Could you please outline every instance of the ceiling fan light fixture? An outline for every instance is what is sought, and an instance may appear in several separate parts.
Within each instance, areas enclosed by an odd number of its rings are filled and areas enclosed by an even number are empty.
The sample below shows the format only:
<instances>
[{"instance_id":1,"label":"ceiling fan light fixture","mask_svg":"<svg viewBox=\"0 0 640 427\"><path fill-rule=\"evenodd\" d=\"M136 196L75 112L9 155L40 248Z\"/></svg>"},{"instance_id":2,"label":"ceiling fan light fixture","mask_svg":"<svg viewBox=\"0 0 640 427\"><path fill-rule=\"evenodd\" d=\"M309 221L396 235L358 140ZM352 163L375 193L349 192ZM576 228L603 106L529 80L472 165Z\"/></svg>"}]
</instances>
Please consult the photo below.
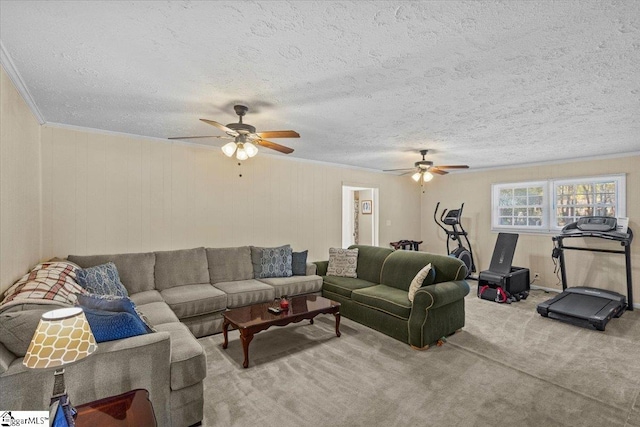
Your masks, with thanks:
<instances>
[{"instance_id":1,"label":"ceiling fan light fixture","mask_svg":"<svg viewBox=\"0 0 640 427\"><path fill-rule=\"evenodd\" d=\"M246 152L249 158L254 157L258 152L258 148L253 144L249 142L243 144L244 151Z\"/></svg>"},{"instance_id":2,"label":"ceiling fan light fixture","mask_svg":"<svg viewBox=\"0 0 640 427\"><path fill-rule=\"evenodd\" d=\"M422 176L422 173L420 172L415 172L417 173L413 174L411 178L416 182L419 182Z\"/></svg>"},{"instance_id":3,"label":"ceiling fan light fixture","mask_svg":"<svg viewBox=\"0 0 640 427\"><path fill-rule=\"evenodd\" d=\"M236 150L237 146L235 142L230 142L221 147L221 148L224 154L228 157L232 157L234 153Z\"/></svg>"},{"instance_id":4,"label":"ceiling fan light fixture","mask_svg":"<svg viewBox=\"0 0 640 427\"><path fill-rule=\"evenodd\" d=\"M422 176L424 182L428 182L432 180L434 175L427 171L423 174L423 178Z\"/></svg>"},{"instance_id":5,"label":"ceiling fan light fixture","mask_svg":"<svg viewBox=\"0 0 640 427\"><path fill-rule=\"evenodd\" d=\"M241 161L246 160L250 157L249 156L243 145L244 144L238 144L238 148L236 152L236 158Z\"/></svg>"}]
</instances>

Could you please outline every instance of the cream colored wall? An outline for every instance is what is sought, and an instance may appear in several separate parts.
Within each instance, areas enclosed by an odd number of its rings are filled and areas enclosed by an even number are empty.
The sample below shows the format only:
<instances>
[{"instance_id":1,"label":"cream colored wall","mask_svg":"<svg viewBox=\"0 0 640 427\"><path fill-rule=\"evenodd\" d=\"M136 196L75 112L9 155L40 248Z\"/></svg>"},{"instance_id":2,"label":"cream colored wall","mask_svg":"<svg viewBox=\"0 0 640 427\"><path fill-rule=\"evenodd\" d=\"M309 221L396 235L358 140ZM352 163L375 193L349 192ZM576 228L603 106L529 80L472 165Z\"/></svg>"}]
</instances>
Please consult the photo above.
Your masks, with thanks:
<instances>
[{"instance_id":1,"label":"cream colored wall","mask_svg":"<svg viewBox=\"0 0 640 427\"><path fill-rule=\"evenodd\" d=\"M0 294L6 290L15 280L27 272L29 268L40 261L40 126L5 72L4 68L0 67Z\"/></svg>"},{"instance_id":2,"label":"cream colored wall","mask_svg":"<svg viewBox=\"0 0 640 427\"><path fill-rule=\"evenodd\" d=\"M488 268L497 236L491 229L491 184L496 183L626 173L627 205L627 215L630 219L630 228L640 233L640 172L638 168L640 156L633 156L599 160L574 162L453 174L436 178L428 184L422 199L422 250L438 253L446 253L446 234L433 223L433 212L437 201L442 202L441 207L456 208L464 201L463 225L470 234L470 238L477 264L481 270ZM568 286L587 285L613 290L626 294L626 280L623 255L607 254L565 250ZM534 284L544 287L562 289L555 274L551 254L553 246L550 234L520 234L513 265L530 268L532 277L538 271L542 277ZM631 244L635 302L640 304L640 242L638 238ZM584 244L594 247L621 249L620 244L599 239L576 239L569 241L574 246Z\"/></svg>"},{"instance_id":3,"label":"cream colored wall","mask_svg":"<svg viewBox=\"0 0 640 427\"><path fill-rule=\"evenodd\" d=\"M43 253L45 257L84 254L120 253L188 248L199 246L226 247L245 245L271 246L290 243L296 251L308 249L310 260L328 259L328 247L341 246L341 206L343 182L380 187L380 241L382 246L398 235L416 235L420 229L420 190L404 178L378 173L265 155L266 150L239 166L237 161L224 156L219 149L165 141L105 134L81 130L44 126L42 130L43 176ZM391 221L392 226L385 226L387 220Z\"/></svg>"}]
</instances>

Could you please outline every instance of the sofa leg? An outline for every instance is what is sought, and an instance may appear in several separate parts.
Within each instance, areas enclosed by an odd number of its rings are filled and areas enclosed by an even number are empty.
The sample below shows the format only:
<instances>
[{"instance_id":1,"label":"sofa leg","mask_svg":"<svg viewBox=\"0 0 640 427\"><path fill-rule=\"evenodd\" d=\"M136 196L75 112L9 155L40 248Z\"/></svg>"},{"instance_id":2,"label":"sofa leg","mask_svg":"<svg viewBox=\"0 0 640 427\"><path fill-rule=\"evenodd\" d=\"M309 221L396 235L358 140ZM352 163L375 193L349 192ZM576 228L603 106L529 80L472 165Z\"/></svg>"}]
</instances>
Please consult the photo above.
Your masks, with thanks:
<instances>
[{"instance_id":1,"label":"sofa leg","mask_svg":"<svg viewBox=\"0 0 640 427\"><path fill-rule=\"evenodd\" d=\"M191 425L191 426L188 427L197 427L202 426L202 421L200 421L196 423Z\"/></svg>"},{"instance_id":2,"label":"sofa leg","mask_svg":"<svg viewBox=\"0 0 640 427\"><path fill-rule=\"evenodd\" d=\"M430 346L428 345L427 345L423 347L419 347L412 345L410 346L413 350L422 351L428 350Z\"/></svg>"}]
</instances>

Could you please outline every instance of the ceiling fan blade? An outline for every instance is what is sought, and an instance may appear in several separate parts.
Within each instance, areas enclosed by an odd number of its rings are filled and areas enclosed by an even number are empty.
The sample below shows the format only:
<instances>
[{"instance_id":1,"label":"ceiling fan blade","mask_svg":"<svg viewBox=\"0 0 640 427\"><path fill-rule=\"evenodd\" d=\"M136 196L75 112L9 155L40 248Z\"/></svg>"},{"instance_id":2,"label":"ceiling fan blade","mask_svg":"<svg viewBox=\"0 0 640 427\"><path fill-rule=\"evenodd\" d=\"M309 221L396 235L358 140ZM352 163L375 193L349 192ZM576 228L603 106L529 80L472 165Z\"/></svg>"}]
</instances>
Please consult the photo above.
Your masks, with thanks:
<instances>
[{"instance_id":1,"label":"ceiling fan blade","mask_svg":"<svg viewBox=\"0 0 640 427\"><path fill-rule=\"evenodd\" d=\"M414 173L414 171L413 170L409 170L409 171L403 173L398 176L403 176Z\"/></svg>"},{"instance_id":2,"label":"ceiling fan blade","mask_svg":"<svg viewBox=\"0 0 640 427\"><path fill-rule=\"evenodd\" d=\"M428 170L429 172L441 175L445 175L449 173L449 172L441 170L437 167L433 167Z\"/></svg>"},{"instance_id":3,"label":"ceiling fan blade","mask_svg":"<svg viewBox=\"0 0 640 427\"><path fill-rule=\"evenodd\" d=\"M385 172L402 171L408 171L413 170L416 168L414 167L412 168L404 168L398 169L382 170Z\"/></svg>"},{"instance_id":4,"label":"ceiling fan blade","mask_svg":"<svg viewBox=\"0 0 640 427\"><path fill-rule=\"evenodd\" d=\"M285 154L289 154L293 152L294 150L288 147L263 139L259 139L255 141L258 145L278 151Z\"/></svg>"},{"instance_id":5,"label":"ceiling fan blade","mask_svg":"<svg viewBox=\"0 0 640 427\"><path fill-rule=\"evenodd\" d=\"M438 165L437 168L442 169L467 169L470 167L467 165L444 165L442 166Z\"/></svg>"},{"instance_id":6,"label":"ceiling fan blade","mask_svg":"<svg viewBox=\"0 0 640 427\"><path fill-rule=\"evenodd\" d=\"M261 138L299 138L300 136L298 133L292 130L280 130L278 131L270 131L258 132L257 135Z\"/></svg>"},{"instance_id":7,"label":"ceiling fan blade","mask_svg":"<svg viewBox=\"0 0 640 427\"><path fill-rule=\"evenodd\" d=\"M216 127L221 130L229 134L236 136L238 135L238 132L237 132L232 129L228 128L228 127L217 122L212 120L204 119L198 119L206 123Z\"/></svg>"},{"instance_id":8,"label":"ceiling fan blade","mask_svg":"<svg viewBox=\"0 0 640 427\"><path fill-rule=\"evenodd\" d=\"M232 137L226 136L186 136L182 137L172 137L166 138L171 140L188 139L207 138L212 138L229 139L233 139Z\"/></svg>"}]
</instances>

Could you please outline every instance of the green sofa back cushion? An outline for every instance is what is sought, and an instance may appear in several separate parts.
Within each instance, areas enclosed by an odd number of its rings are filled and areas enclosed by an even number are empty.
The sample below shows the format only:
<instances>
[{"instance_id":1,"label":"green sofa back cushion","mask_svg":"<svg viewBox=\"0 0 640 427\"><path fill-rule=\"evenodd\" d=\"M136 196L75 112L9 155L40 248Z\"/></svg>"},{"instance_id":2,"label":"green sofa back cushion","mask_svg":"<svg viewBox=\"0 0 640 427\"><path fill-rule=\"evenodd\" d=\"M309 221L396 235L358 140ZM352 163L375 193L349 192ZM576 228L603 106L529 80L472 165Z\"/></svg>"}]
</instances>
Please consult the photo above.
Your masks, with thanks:
<instances>
[{"instance_id":1,"label":"green sofa back cushion","mask_svg":"<svg viewBox=\"0 0 640 427\"><path fill-rule=\"evenodd\" d=\"M389 248L378 247L362 245L351 245L349 249L357 248L358 250L357 278L365 280L376 284L380 283L382 267L387 257L394 252Z\"/></svg>"},{"instance_id":2,"label":"green sofa back cushion","mask_svg":"<svg viewBox=\"0 0 640 427\"><path fill-rule=\"evenodd\" d=\"M435 278L433 274L427 276L422 286L427 286L433 283L437 283L454 280L463 280L466 276L466 268L463 262L456 258L443 255L439 255L421 252L402 250L397 250L387 257L383 267L381 277L381 284L408 291L411 282L418 272L429 263L432 263L432 268L435 272Z\"/></svg>"}]
</instances>

